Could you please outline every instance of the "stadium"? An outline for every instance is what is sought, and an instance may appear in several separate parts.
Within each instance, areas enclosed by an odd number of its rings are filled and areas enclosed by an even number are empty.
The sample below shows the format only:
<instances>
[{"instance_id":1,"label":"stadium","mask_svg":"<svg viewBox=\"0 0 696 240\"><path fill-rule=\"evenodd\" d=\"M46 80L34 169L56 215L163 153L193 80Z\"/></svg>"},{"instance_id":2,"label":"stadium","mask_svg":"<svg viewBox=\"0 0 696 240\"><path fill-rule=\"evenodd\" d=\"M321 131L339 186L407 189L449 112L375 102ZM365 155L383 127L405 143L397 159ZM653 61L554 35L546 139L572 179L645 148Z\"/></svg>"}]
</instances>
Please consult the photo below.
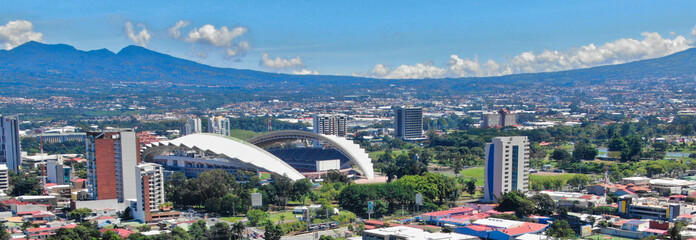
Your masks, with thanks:
<instances>
[{"instance_id":1,"label":"stadium","mask_svg":"<svg viewBox=\"0 0 696 240\"><path fill-rule=\"evenodd\" d=\"M204 133L191 134L171 140L147 144L142 150L142 159L147 162L153 162L161 164L169 171L182 172L189 177L194 177L205 171L216 169L222 169L231 173L235 173L239 170L257 172L269 172L285 175L294 180L305 178L318 178L325 172L329 170L337 170L348 175L353 174L357 176L369 179L374 179L374 172L371 160L365 150L351 141L341 137L319 134L303 131L290 130L269 132L252 138L246 141L231 137L216 134Z\"/></svg>"}]
</instances>

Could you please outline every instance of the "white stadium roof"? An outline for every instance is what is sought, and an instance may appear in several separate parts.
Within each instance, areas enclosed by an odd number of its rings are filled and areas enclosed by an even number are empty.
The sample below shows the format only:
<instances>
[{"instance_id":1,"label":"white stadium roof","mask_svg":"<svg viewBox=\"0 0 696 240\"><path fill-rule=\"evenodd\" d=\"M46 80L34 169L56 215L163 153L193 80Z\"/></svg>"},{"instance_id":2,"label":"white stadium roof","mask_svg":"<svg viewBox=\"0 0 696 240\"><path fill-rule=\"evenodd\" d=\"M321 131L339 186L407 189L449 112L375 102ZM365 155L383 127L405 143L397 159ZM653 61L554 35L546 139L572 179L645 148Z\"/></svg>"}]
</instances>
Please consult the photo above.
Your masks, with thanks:
<instances>
[{"instance_id":1,"label":"white stadium roof","mask_svg":"<svg viewBox=\"0 0 696 240\"><path fill-rule=\"evenodd\" d=\"M282 175L287 175L290 179L295 180L305 178L302 174L279 158L259 147L241 140L216 134L200 133L196 133L177 138L172 140L156 142L145 147L148 148L162 146L170 146L183 147L208 151L244 162L269 171Z\"/></svg>"}]
</instances>

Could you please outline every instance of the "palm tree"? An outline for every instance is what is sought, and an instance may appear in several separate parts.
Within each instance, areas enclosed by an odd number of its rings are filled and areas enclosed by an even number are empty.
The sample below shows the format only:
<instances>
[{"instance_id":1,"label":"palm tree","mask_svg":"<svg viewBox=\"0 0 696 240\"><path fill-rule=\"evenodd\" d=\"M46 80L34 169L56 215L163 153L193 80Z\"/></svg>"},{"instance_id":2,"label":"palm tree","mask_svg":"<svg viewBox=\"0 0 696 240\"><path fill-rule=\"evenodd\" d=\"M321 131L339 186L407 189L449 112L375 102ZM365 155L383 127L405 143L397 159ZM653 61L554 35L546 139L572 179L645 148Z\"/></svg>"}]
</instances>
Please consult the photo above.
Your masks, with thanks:
<instances>
[{"instance_id":1,"label":"palm tree","mask_svg":"<svg viewBox=\"0 0 696 240\"><path fill-rule=\"evenodd\" d=\"M232 234L234 239L242 239L245 228L245 224L240 221L239 221L233 225L232 228Z\"/></svg>"}]
</instances>

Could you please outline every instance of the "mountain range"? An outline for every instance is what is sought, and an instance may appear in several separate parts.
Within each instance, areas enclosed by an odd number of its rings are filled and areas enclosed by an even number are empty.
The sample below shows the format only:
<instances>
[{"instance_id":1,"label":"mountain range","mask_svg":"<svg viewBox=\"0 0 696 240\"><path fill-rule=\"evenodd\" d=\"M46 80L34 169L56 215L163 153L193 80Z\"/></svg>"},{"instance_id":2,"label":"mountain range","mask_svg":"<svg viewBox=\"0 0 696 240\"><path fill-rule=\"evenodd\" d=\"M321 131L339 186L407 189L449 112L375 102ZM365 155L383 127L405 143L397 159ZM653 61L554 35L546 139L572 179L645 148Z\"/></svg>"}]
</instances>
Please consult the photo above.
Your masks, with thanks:
<instances>
[{"instance_id":1,"label":"mountain range","mask_svg":"<svg viewBox=\"0 0 696 240\"><path fill-rule=\"evenodd\" d=\"M259 71L214 67L160 53L136 46L127 46L117 53L104 49L88 51L82 51L66 44L45 44L31 41L10 50L0 50L0 84L6 91L0 91L3 95L24 92L28 89L38 90L45 89L58 89L69 87L81 91L85 88L96 88L118 84L139 83L137 91L147 91L151 87L153 91L169 88L225 88L264 94L275 92L292 92L300 94L362 94L379 93L379 89L389 88L395 85L422 90L424 94L455 94L465 92L490 90L504 85L509 88L524 87L530 84L550 86L579 86L601 84L610 81L640 81L646 79L669 78L686 78L696 76L696 47L664 57L621 64L555 72L520 74L492 77L455 78L434 80L412 79L377 79L346 76L306 75L295 75L263 72Z\"/></svg>"}]
</instances>

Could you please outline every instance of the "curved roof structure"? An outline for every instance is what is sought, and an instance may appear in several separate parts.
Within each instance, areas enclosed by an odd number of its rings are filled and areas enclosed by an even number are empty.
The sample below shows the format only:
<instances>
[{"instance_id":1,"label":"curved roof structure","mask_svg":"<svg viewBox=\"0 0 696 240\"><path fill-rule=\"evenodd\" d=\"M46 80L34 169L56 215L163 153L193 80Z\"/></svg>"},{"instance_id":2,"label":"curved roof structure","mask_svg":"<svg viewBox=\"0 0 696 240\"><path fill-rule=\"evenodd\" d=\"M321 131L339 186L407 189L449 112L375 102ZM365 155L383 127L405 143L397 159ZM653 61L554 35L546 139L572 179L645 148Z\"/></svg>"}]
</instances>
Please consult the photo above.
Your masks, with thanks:
<instances>
[{"instance_id":1,"label":"curved roof structure","mask_svg":"<svg viewBox=\"0 0 696 240\"><path fill-rule=\"evenodd\" d=\"M283 131L275 131L256 136L248 140L248 142L257 146L261 147L281 141L289 139L303 139L319 141L327 144L334 148L349 158L368 179L374 179L374 171L372 162L367 152L358 145L342 137L314 133L305 131L289 130L285 130Z\"/></svg>"},{"instance_id":2,"label":"curved roof structure","mask_svg":"<svg viewBox=\"0 0 696 240\"><path fill-rule=\"evenodd\" d=\"M294 181L305 177L302 174L280 159L272 154L261 148L238 139L217 134L198 133L188 135L167 141L157 142L147 145L145 151L161 147L184 147L186 148L212 152L232 159L236 159L242 162L277 173L281 175L285 174Z\"/></svg>"}]
</instances>

